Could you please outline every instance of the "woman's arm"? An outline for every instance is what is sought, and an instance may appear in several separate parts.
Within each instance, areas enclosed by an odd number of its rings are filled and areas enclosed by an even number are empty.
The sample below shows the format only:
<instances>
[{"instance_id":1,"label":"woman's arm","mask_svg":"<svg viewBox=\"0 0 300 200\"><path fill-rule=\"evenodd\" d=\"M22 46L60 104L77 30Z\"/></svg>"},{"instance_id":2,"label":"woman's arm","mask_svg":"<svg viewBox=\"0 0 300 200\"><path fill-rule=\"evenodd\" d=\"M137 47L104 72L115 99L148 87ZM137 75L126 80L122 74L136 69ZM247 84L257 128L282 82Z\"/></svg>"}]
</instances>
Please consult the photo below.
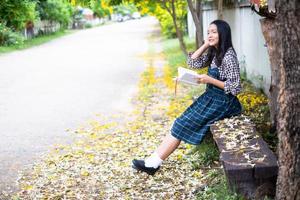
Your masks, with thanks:
<instances>
[{"instance_id":1,"label":"woman's arm","mask_svg":"<svg viewBox=\"0 0 300 200\"><path fill-rule=\"evenodd\" d=\"M206 74L201 74L199 77L197 82L200 83L207 84L211 84L216 86L222 89L224 89L225 83L225 82L219 80L211 77Z\"/></svg>"},{"instance_id":2,"label":"woman's arm","mask_svg":"<svg viewBox=\"0 0 300 200\"><path fill-rule=\"evenodd\" d=\"M231 94L236 96L242 89L240 77L240 71L238 61L236 57L236 55L229 55L224 59L225 77L226 79L224 83L224 90L226 94L231 93Z\"/></svg>"},{"instance_id":3,"label":"woman's arm","mask_svg":"<svg viewBox=\"0 0 300 200\"><path fill-rule=\"evenodd\" d=\"M207 39L204 44L198 49L195 52L191 53L188 54L188 58L187 63L189 67L194 68L200 68L204 67L208 60L208 58L207 54L203 54L207 49L209 46L208 41L207 43Z\"/></svg>"},{"instance_id":4,"label":"woman's arm","mask_svg":"<svg viewBox=\"0 0 300 200\"><path fill-rule=\"evenodd\" d=\"M205 74L201 75L198 79L198 83L211 84L224 90L226 94L230 93L235 96L241 91L241 87L240 74L238 61L234 52L230 51L229 52L225 54L224 59L223 57L222 65L225 71L225 80L223 81L213 78Z\"/></svg>"},{"instance_id":5,"label":"woman's arm","mask_svg":"<svg viewBox=\"0 0 300 200\"><path fill-rule=\"evenodd\" d=\"M191 55L191 59L195 59L199 57L201 55L208 49L209 45L208 40L205 40L205 43Z\"/></svg>"}]
</instances>

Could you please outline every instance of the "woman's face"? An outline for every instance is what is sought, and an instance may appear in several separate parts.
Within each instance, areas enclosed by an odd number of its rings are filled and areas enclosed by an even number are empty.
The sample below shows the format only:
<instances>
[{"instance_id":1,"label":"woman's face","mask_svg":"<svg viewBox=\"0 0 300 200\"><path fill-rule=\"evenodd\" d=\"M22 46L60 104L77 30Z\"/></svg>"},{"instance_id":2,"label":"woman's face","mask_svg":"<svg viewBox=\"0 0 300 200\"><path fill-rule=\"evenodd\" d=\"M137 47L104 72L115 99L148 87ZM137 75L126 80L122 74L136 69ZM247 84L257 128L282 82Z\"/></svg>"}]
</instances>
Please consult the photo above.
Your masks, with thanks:
<instances>
[{"instance_id":1,"label":"woman's face","mask_svg":"<svg viewBox=\"0 0 300 200\"><path fill-rule=\"evenodd\" d=\"M208 30L208 42L210 46L215 46L216 48L218 47L219 39L219 35L217 30L217 26L214 24L210 24Z\"/></svg>"}]
</instances>

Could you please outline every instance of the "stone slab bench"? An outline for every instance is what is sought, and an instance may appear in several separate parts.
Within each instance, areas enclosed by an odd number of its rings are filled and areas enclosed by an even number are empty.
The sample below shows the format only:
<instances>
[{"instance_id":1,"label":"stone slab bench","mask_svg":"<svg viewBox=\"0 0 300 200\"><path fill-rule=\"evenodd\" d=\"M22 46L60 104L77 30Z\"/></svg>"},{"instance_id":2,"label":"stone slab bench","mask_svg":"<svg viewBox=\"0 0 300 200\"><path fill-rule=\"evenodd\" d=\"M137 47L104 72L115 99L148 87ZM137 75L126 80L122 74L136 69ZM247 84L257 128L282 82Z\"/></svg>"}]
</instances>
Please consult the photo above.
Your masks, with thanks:
<instances>
[{"instance_id":1,"label":"stone slab bench","mask_svg":"<svg viewBox=\"0 0 300 200\"><path fill-rule=\"evenodd\" d=\"M211 132L220 152L220 160L223 165L227 180L231 189L241 194L248 199L262 199L266 196L273 196L275 193L275 188L278 170L277 159L273 152L271 151L266 143L256 131L255 126L246 116L238 116L216 122L211 127Z\"/></svg>"}]
</instances>

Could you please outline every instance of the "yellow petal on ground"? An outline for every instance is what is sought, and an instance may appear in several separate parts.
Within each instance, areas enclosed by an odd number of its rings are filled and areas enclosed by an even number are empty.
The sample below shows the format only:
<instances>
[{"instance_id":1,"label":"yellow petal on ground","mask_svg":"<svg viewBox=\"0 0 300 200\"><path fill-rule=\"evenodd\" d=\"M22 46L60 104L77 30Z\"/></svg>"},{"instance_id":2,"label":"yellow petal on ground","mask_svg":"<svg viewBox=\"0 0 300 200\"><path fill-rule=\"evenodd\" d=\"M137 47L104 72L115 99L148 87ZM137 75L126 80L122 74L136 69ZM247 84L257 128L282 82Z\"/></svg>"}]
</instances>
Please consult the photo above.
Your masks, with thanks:
<instances>
[{"instance_id":1,"label":"yellow petal on ground","mask_svg":"<svg viewBox=\"0 0 300 200\"><path fill-rule=\"evenodd\" d=\"M33 189L33 186L31 185L27 185L22 188L22 189L26 191L29 191Z\"/></svg>"},{"instance_id":2,"label":"yellow petal on ground","mask_svg":"<svg viewBox=\"0 0 300 200\"><path fill-rule=\"evenodd\" d=\"M82 176L89 176L90 174L88 171L84 170L82 170L81 173Z\"/></svg>"}]
</instances>

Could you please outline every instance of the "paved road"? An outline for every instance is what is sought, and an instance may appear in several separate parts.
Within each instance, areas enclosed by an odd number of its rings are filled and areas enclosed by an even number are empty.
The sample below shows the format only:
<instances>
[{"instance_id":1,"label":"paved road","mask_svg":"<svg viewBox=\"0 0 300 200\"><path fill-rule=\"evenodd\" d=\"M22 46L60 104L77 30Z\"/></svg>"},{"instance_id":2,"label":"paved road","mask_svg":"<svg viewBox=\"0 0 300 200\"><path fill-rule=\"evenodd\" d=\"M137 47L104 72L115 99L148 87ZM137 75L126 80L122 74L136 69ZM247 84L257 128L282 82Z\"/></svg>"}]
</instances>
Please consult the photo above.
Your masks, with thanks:
<instances>
[{"instance_id":1,"label":"paved road","mask_svg":"<svg viewBox=\"0 0 300 200\"><path fill-rule=\"evenodd\" d=\"M17 171L26 165L31 163L51 146L56 143L67 143L71 141L70 133L66 133L65 129L75 129L81 124L89 119L95 118L95 113L113 113L130 110L129 100L135 91L140 73L145 69L146 63L138 56L146 52L149 45L147 39L157 21L152 18L143 19L108 25L86 30L80 31L37 47L0 56L0 182L0 191L13 182L17 176Z\"/></svg>"}]
</instances>

